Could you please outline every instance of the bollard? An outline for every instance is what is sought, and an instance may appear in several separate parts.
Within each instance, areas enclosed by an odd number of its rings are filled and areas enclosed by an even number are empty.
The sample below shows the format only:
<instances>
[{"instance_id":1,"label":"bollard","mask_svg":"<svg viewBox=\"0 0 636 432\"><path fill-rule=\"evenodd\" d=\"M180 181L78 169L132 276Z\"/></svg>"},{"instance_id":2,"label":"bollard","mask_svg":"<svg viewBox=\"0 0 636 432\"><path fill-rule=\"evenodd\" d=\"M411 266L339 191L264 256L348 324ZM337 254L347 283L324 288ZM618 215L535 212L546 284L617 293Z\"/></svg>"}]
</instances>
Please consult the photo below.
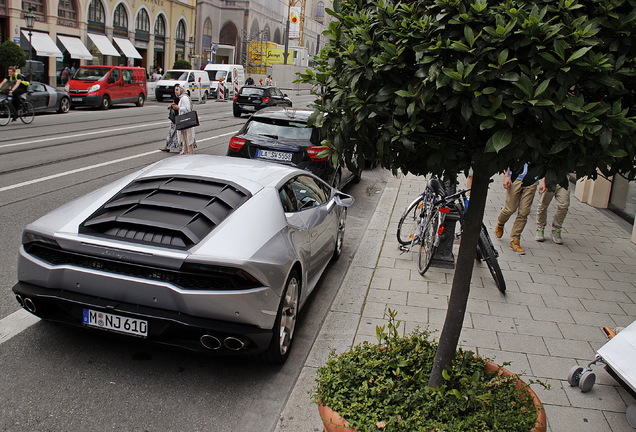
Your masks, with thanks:
<instances>
[{"instance_id":1,"label":"bollard","mask_svg":"<svg viewBox=\"0 0 636 432\"><path fill-rule=\"evenodd\" d=\"M445 223L445 228L439 245L431 263L432 267L455 269L455 260L453 252L453 248L455 237L455 229L458 216L451 213L446 216ZM456 181L454 178L452 181L444 183L447 195L453 195L456 191Z\"/></svg>"},{"instance_id":2,"label":"bollard","mask_svg":"<svg viewBox=\"0 0 636 432\"><path fill-rule=\"evenodd\" d=\"M223 80L220 80L219 83L217 93L217 101L225 101L225 88Z\"/></svg>"}]
</instances>

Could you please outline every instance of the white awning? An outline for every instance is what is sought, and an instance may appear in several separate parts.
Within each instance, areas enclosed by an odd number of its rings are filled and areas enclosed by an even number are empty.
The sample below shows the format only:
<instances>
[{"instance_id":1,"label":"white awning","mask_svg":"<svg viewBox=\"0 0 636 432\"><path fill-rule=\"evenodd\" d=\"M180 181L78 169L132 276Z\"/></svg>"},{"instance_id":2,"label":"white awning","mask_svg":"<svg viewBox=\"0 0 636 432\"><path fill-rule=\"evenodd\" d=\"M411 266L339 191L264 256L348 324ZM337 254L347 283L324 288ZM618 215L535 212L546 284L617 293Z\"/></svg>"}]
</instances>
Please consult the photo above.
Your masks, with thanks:
<instances>
[{"instance_id":1,"label":"white awning","mask_svg":"<svg viewBox=\"0 0 636 432\"><path fill-rule=\"evenodd\" d=\"M124 54L125 56L129 58L142 59L142 57L131 42L128 39L113 37L114 42L117 44Z\"/></svg>"},{"instance_id":2,"label":"white awning","mask_svg":"<svg viewBox=\"0 0 636 432\"><path fill-rule=\"evenodd\" d=\"M84 45L80 39L75 37L71 37L59 35L57 37L67 50L72 58L77 59L92 60L93 56Z\"/></svg>"},{"instance_id":3,"label":"white awning","mask_svg":"<svg viewBox=\"0 0 636 432\"><path fill-rule=\"evenodd\" d=\"M116 48L112 44L108 38L104 35L88 33L89 37L96 46L99 51L104 55L119 57L120 55Z\"/></svg>"},{"instance_id":4,"label":"white awning","mask_svg":"<svg viewBox=\"0 0 636 432\"><path fill-rule=\"evenodd\" d=\"M31 45L35 50L38 56L53 57L63 57L62 53L57 47L54 41L45 33L35 32L31 31ZM22 30L23 35L25 36L27 41L29 41L29 36L28 31Z\"/></svg>"}]
</instances>

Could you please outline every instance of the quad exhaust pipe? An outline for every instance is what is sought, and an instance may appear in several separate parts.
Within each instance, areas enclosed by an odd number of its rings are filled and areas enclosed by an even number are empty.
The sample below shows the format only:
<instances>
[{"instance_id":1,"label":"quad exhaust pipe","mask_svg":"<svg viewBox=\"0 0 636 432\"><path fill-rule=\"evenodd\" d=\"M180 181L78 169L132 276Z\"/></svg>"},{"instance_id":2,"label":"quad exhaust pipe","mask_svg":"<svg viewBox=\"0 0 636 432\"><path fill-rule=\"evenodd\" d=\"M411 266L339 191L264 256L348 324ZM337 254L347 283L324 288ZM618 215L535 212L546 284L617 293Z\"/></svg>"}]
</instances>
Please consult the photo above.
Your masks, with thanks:
<instances>
[{"instance_id":1,"label":"quad exhaust pipe","mask_svg":"<svg viewBox=\"0 0 636 432\"><path fill-rule=\"evenodd\" d=\"M206 349L213 350L217 350L224 346L226 348L230 350L237 351L242 350L245 346L245 342L238 338L230 336L223 339L223 343L218 337L211 335L207 334L200 337L200 342Z\"/></svg>"},{"instance_id":2,"label":"quad exhaust pipe","mask_svg":"<svg viewBox=\"0 0 636 432\"><path fill-rule=\"evenodd\" d=\"M20 295L18 294L17 293L15 297L20 306L24 308L28 311L32 313L35 313L37 309L35 304L33 300L31 298L25 297L24 298Z\"/></svg>"}]
</instances>

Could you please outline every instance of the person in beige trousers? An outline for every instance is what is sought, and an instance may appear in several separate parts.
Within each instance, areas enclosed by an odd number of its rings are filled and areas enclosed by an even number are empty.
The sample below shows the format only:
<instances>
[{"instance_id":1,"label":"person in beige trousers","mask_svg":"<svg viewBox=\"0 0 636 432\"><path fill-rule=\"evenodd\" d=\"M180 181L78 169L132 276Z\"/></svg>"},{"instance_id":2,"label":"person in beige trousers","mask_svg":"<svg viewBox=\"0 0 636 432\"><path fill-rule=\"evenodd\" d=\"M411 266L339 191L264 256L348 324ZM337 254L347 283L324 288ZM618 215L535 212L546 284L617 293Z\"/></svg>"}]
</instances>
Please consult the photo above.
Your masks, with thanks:
<instances>
[{"instance_id":1,"label":"person in beige trousers","mask_svg":"<svg viewBox=\"0 0 636 432\"><path fill-rule=\"evenodd\" d=\"M523 179L527 173L528 167L525 163L523 172L518 175L516 179L512 181L511 176L512 174L510 170L506 170L503 181L503 187L507 190L505 203L499 215L495 231L496 238L502 238L505 224L516 211L517 213L510 235L510 246L513 251L521 255L525 254L525 250L520 246L520 237L527 222L528 216L531 210L537 187L539 182L537 181L529 185L523 185Z\"/></svg>"},{"instance_id":2,"label":"person in beige trousers","mask_svg":"<svg viewBox=\"0 0 636 432\"><path fill-rule=\"evenodd\" d=\"M547 224L547 211L553 197L557 203L557 207L552 222L551 237L554 243L559 244L563 244L561 232L564 220L568 211L570 203L570 190L557 185L554 192L546 190L545 177L540 181L539 190L540 197L536 215L537 228L535 240L541 242L545 240L544 231Z\"/></svg>"}]
</instances>

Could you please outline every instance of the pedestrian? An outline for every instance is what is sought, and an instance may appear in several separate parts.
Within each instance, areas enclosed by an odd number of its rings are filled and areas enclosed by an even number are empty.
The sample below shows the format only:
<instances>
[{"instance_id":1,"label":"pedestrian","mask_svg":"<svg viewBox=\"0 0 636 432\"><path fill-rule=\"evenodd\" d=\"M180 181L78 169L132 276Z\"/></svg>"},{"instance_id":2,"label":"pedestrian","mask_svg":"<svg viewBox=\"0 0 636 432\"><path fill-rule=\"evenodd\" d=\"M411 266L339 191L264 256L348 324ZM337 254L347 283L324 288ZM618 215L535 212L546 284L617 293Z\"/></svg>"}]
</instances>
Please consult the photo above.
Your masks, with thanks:
<instances>
[{"instance_id":1,"label":"pedestrian","mask_svg":"<svg viewBox=\"0 0 636 432\"><path fill-rule=\"evenodd\" d=\"M532 184L524 185L523 181L528 171L528 164L525 163L522 171L513 182L511 178L513 172L508 169L506 170L503 181L503 188L506 189L506 198L504 206L500 212L495 230L495 234L497 238L502 238L504 230L504 225L515 212L518 212L510 234L510 246L512 250L520 255L525 254L525 250L520 246L520 237L527 222L527 218L531 210L538 183L536 179Z\"/></svg>"},{"instance_id":2,"label":"pedestrian","mask_svg":"<svg viewBox=\"0 0 636 432\"><path fill-rule=\"evenodd\" d=\"M263 85L263 80L261 77L259 80L259 85L263 86L261 85Z\"/></svg>"},{"instance_id":3,"label":"pedestrian","mask_svg":"<svg viewBox=\"0 0 636 432\"><path fill-rule=\"evenodd\" d=\"M539 203L536 215L537 228L535 240L542 243L545 239L544 233L547 222L547 210L553 198L557 201L557 207L552 221L551 232L551 238L555 244L563 244L562 237L562 229L563 223L568 211L570 203L570 190L557 184L555 191L550 191L546 189L545 177L539 182Z\"/></svg>"},{"instance_id":4,"label":"pedestrian","mask_svg":"<svg viewBox=\"0 0 636 432\"><path fill-rule=\"evenodd\" d=\"M76 69L74 65L72 65L70 69L70 74L69 78L73 76L72 75L76 72Z\"/></svg>"},{"instance_id":5,"label":"pedestrian","mask_svg":"<svg viewBox=\"0 0 636 432\"><path fill-rule=\"evenodd\" d=\"M250 74L245 82L246 85L254 85L254 80L251 75L252 74Z\"/></svg>"},{"instance_id":6,"label":"pedestrian","mask_svg":"<svg viewBox=\"0 0 636 432\"><path fill-rule=\"evenodd\" d=\"M182 147L180 139L180 135L177 130L175 125L176 121L176 116L178 113L178 107L179 99L177 95L177 87L176 85L173 94L173 103L168 108L168 117L170 121L170 126L168 134L166 138L166 142L164 147L158 149L165 152L176 151L182 152Z\"/></svg>"},{"instance_id":7,"label":"pedestrian","mask_svg":"<svg viewBox=\"0 0 636 432\"><path fill-rule=\"evenodd\" d=\"M194 150L197 146L195 136L195 127L190 127L192 128L184 129L179 131L182 148L180 154L194 154ZM179 98L179 102L177 106L179 115L185 114L193 110L193 106L190 98L187 94L185 89L179 85L175 85L175 93Z\"/></svg>"},{"instance_id":8,"label":"pedestrian","mask_svg":"<svg viewBox=\"0 0 636 432\"><path fill-rule=\"evenodd\" d=\"M61 80L61 85L64 86L65 86L69 78L70 74L70 69L67 67L65 67L61 72L60 76Z\"/></svg>"},{"instance_id":9,"label":"pedestrian","mask_svg":"<svg viewBox=\"0 0 636 432\"><path fill-rule=\"evenodd\" d=\"M265 83L265 85L270 86L274 85L273 84L273 79L271 74L267 76Z\"/></svg>"}]
</instances>

